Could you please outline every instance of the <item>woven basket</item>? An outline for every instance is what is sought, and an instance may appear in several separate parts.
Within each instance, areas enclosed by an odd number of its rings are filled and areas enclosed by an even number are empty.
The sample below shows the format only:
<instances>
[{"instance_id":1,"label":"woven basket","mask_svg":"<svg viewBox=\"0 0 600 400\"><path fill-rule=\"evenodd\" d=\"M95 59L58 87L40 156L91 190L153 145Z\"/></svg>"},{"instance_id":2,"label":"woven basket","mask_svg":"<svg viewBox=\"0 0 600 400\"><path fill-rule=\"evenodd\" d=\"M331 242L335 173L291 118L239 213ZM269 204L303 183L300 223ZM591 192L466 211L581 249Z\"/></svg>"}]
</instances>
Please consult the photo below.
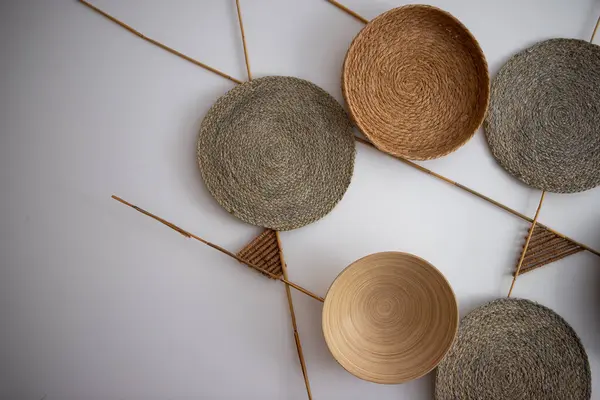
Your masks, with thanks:
<instances>
[{"instance_id":1,"label":"woven basket","mask_svg":"<svg viewBox=\"0 0 600 400\"><path fill-rule=\"evenodd\" d=\"M435 400L471 399L510 400L588 400L591 396L591 384L590 367L586 353L577 335L564 319L548 308L525 299L499 299L479 307L467 315L461 322L457 339L451 350L438 367L436 374Z\"/></svg>"},{"instance_id":2,"label":"woven basket","mask_svg":"<svg viewBox=\"0 0 600 400\"><path fill-rule=\"evenodd\" d=\"M458 149L472 137L484 119L489 97L489 78L486 60L476 40L463 24L447 12L434 7L421 5L411 5L390 10L369 22L354 39L347 53L343 67L342 90L352 118L358 127L379 149L392 155L417 160L435 159Z\"/></svg>"},{"instance_id":3,"label":"woven basket","mask_svg":"<svg viewBox=\"0 0 600 400\"><path fill-rule=\"evenodd\" d=\"M310 82L296 78L271 76L257 79L239 85L217 100L202 121L198 142L198 160L204 182L215 199L228 211L245 222L276 230L288 230L301 227L321 218L331 211L342 197L350 183L354 167L355 145L351 122L340 104L326 92Z\"/></svg>"},{"instance_id":4,"label":"woven basket","mask_svg":"<svg viewBox=\"0 0 600 400\"><path fill-rule=\"evenodd\" d=\"M514 176L525 183L541 190L560 193L570 193L584 191L600 185L600 46L576 39L551 39L536 44L514 55L501 69L492 84L492 93L489 112L484 125L487 140L493 155L501 166Z\"/></svg>"},{"instance_id":5,"label":"woven basket","mask_svg":"<svg viewBox=\"0 0 600 400\"><path fill-rule=\"evenodd\" d=\"M334 358L350 373L362 379L378 383L390 384L407 382L422 376L432 370L442 359L451 346L456 334L458 325L458 312L456 299L450 285L439 271L425 260L406 253L392 252L371 254L351 264L335 279L326 296L322 316L322 324L325 340Z\"/></svg>"}]
</instances>

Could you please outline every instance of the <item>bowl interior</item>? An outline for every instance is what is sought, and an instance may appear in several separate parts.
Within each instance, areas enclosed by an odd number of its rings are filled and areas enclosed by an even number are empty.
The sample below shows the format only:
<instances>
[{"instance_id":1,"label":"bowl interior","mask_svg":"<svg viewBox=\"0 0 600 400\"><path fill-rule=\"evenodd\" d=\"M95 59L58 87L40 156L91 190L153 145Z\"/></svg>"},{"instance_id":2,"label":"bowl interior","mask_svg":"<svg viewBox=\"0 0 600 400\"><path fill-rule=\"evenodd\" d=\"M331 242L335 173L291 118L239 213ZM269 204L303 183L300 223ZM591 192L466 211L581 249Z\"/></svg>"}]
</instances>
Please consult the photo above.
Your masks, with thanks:
<instances>
[{"instance_id":1,"label":"bowl interior","mask_svg":"<svg viewBox=\"0 0 600 400\"><path fill-rule=\"evenodd\" d=\"M352 117L359 129L381 150L394 155L412 159L422 160L440 157L455 150L471 138L483 121L489 100L489 76L485 57L476 40L463 24L449 13L431 6L411 5L390 10L371 21L354 39L347 53L343 68L342 89Z\"/></svg>"},{"instance_id":2,"label":"bowl interior","mask_svg":"<svg viewBox=\"0 0 600 400\"><path fill-rule=\"evenodd\" d=\"M442 274L425 260L409 254L396 252L385 252L370 255L355 262L345 269L332 284L327 294L323 310L323 330L326 342L334 358L349 372L360 378L377 383L401 383L420 377L432 370L442 359L450 347L456 335L458 324L458 311L456 299L450 286Z\"/></svg>"}]
</instances>

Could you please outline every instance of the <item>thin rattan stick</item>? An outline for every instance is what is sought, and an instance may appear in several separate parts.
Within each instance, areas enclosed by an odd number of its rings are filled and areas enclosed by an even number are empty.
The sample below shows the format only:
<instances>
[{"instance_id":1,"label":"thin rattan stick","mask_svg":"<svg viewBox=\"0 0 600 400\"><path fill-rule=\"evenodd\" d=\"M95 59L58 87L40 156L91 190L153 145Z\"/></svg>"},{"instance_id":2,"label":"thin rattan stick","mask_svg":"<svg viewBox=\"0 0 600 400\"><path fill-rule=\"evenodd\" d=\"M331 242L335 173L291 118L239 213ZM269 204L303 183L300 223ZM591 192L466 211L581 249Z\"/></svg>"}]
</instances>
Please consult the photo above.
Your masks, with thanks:
<instances>
[{"instance_id":1,"label":"thin rattan stick","mask_svg":"<svg viewBox=\"0 0 600 400\"><path fill-rule=\"evenodd\" d=\"M273 279L278 280L311 297L321 302L325 302L323 298L296 284L263 269L255 264L241 258L235 254L227 250L222 247L207 241L193 234L186 231L170 222L159 217L143 209L128 202L117 196L111 195L112 198L134 209L139 212L160 222L188 238L192 238L219 251L260 272L268 275Z\"/></svg>"},{"instance_id":2,"label":"thin rattan stick","mask_svg":"<svg viewBox=\"0 0 600 400\"><path fill-rule=\"evenodd\" d=\"M155 40L144 35L130 26L117 19L111 15L103 11L85 0L79 0L79 2L130 32L143 39L183 59L218 75L239 84L243 82L220 71L171 48Z\"/></svg>"},{"instance_id":3,"label":"thin rattan stick","mask_svg":"<svg viewBox=\"0 0 600 400\"><path fill-rule=\"evenodd\" d=\"M288 285L286 285L286 292L292 324L295 342L306 388L308 399L312 400L312 395L306 366L301 343L297 325L294 307L291 292ZM287 267L284 258L282 245L278 231L275 231L276 235L283 275L284 279L288 280Z\"/></svg>"},{"instance_id":4,"label":"thin rattan stick","mask_svg":"<svg viewBox=\"0 0 600 400\"><path fill-rule=\"evenodd\" d=\"M507 297L511 296L515 283L519 275L528 246L534 230L536 225L539 214L544 200L546 192L542 191L541 197L534 217L533 221L529 230L529 233L522 251L520 259L509 290Z\"/></svg>"},{"instance_id":5,"label":"thin rattan stick","mask_svg":"<svg viewBox=\"0 0 600 400\"><path fill-rule=\"evenodd\" d=\"M531 223L533 219L501 203L470 188L452 180L434 172L420 165L403 158L392 156L407 165L463 190L495 206L504 210L521 219ZM600 251L594 249L567 236L541 223L537 223L537 225L553 233L558 236L570 241L588 251L600 257ZM367 145L377 149L371 142L363 138L355 136L356 141Z\"/></svg>"},{"instance_id":6,"label":"thin rattan stick","mask_svg":"<svg viewBox=\"0 0 600 400\"><path fill-rule=\"evenodd\" d=\"M600 25L600 16L599 16L596 24L591 37L590 39L590 43L592 43L594 39Z\"/></svg>"},{"instance_id":7,"label":"thin rattan stick","mask_svg":"<svg viewBox=\"0 0 600 400\"><path fill-rule=\"evenodd\" d=\"M295 343L300 364L307 393L308 399L312 400L312 395L305 361L302 347L298 330L295 312L290 288L289 284L285 284L286 295L291 319ZM248 53L240 5L240 0L236 0L236 4L240 30L243 46L246 67L247 71L248 79L250 82L252 79ZM283 277L287 281L288 279L287 266L284 258L282 245L278 231L275 231Z\"/></svg>"},{"instance_id":8,"label":"thin rattan stick","mask_svg":"<svg viewBox=\"0 0 600 400\"><path fill-rule=\"evenodd\" d=\"M247 72L249 82L251 80L252 80L250 68L249 58L247 48L244 30L242 19L240 4L240 0L236 0L236 4L239 23L241 35L243 46L245 61Z\"/></svg>"},{"instance_id":9,"label":"thin rattan stick","mask_svg":"<svg viewBox=\"0 0 600 400\"><path fill-rule=\"evenodd\" d=\"M325 0L327 1L341 10L347 13L356 19L365 24L367 24L369 21L365 18L361 16L360 15L334 0Z\"/></svg>"}]
</instances>

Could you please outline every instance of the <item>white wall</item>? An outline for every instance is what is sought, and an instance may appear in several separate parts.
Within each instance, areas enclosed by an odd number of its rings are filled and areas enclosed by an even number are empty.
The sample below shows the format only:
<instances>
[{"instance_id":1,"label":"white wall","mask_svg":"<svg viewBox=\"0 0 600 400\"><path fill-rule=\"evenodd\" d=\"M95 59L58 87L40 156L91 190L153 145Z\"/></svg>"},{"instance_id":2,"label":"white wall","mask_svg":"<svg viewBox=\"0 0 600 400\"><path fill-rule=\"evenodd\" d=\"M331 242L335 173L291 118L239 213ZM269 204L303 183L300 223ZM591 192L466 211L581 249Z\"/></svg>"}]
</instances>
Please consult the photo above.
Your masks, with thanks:
<instances>
[{"instance_id":1,"label":"white wall","mask_svg":"<svg viewBox=\"0 0 600 400\"><path fill-rule=\"evenodd\" d=\"M115 193L233 251L238 249L261 230L230 217L207 193L195 162L195 141L200 121L212 103L233 86L230 82L153 47L71 0L0 2L0 399L127 399L305 399L305 393L291 333L284 288L204 246L183 237L110 199ZM323 221L281 235L293 280L323 295L335 276L353 260L376 251L399 250L415 253L436 265L449 279L460 302L461 316L483 302L505 295L527 224L481 201L359 144L354 178L342 202ZM340 74L344 51L363 25L322 0L242 0L242 8L254 76L291 75L314 81L341 101ZM158 1L94 0L95 4L149 35L239 78L246 77L234 0ZM598 0L439 1L433 2L461 19L479 40L493 73L514 53L539 40L554 37L589 38L600 8ZM515 295L535 300L556 310L575 328L589 353L596 392L600 375L600 258L588 253L581 253L518 279ZM403 385L385 386L364 382L346 373L329 355L320 330L320 303L295 292L294 299L315 399L432 399L432 376ZM523 185L496 166L480 131L467 145L451 155L424 165L533 216L540 193ZM600 249L600 188L576 195L548 195L540 221ZM346 4L369 19L403 1L399 1L345 0Z\"/></svg>"}]
</instances>

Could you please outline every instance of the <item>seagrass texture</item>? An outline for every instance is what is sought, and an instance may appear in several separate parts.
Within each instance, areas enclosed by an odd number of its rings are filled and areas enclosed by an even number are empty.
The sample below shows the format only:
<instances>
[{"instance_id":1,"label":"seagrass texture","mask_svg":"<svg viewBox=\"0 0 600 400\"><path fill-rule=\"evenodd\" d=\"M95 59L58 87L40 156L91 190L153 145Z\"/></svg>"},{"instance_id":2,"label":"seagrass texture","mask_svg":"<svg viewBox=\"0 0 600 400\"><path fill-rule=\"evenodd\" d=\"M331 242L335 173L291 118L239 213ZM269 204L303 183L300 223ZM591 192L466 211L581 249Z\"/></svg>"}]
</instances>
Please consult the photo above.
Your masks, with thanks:
<instances>
[{"instance_id":1,"label":"seagrass texture","mask_svg":"<svg viewBox=\"0 0 600 400\"><path fill-rule=\"evenodd\" d=\"M484 126L490 149L499 164L511 174L525 183L538 189L560 193L569 193L587 190L600 185L600 47L581 40L571 39L550 39L536 44L512 57L501 69L492 84L490 108Z\"/></svg>"},{"instance_id":2,"label":"seagrass texture","mask_svg":"<svg viewBox=\"0 0 600 400\"><path fill-rule=\"evenodd\" d=\"M582 251L585 250L575 243L569 240L559 236L538 225L536 225L526 251L520 271L521 275L528 272Z\"/></svg>"},{"instance_id":3,"label":"seagrass texture","mask_svg":"<svg viewBox=\"0 0 600 400\"><path fill-rule=\"evenodd\" d=\"M342 88L351 116L360 130L381 150L395 156L418 160L425 160L441 157L457 149L471 138L483 121L489 98L489 76L485 57L476 40L463 24L447 12L434 7L422 5L411 5L390 10L369 22L354 39L346 55L342 76Z\"/></svg>"},{"instance_id":4,"label":"seagrass texture","mask_svg":"<svg viewBox=\"0 0 600 400\"><path fill-rule=\"evenodd\" d=\"M322 317L322 326L326 343L333 356L347 371L360 378L377 383L402 383L425 375L437 365L449 349L456 335L458 323L457 303L452 289L442 274L434 267L424 260L409 254L396 252L384 252L370 255L358 260L345 269L333 282L325 299Z\"/></svg>"},{"instance_id":5,"label":"seagrass texture","mask_svg":"<svg viewBox=\"0 0 600 400\"><path fill-rule=\"evenodd\" d=\"M281 277L283 273L279 245L275 231L269 229L266 230L249 243L241 250L237 254L239 257L252 263L271 273L273 275L263 274L272 279Z\"/></svg>"},{"instance_id":6,"label":"seagrass texture","mask_svg":"<svg viewBox=\"0 0 600 400\"><path fill-rule=\"evenodd\" d=\"M462 319L456 341L449 353L439 365L436 373L435 400L469 400L473 399L500 400L580 400L589 399L591 395L591 377L587 355L576 333L562 318L550 309L528 300L511 298L495 300L476 309Z\"/></svg>"},{"instance_id":7,"label":"seagrass texture","mask_svg":"<svg viewBox=\"0 0 600 400\"><path fill-rule=\"evenodd\" d=\"M354 167L355 145L350 120L340 104L326 92L310 82L296 78L271 76L252 80L237 86L216 101L202 122L198 142L198 159L203 178L210 192L225 209L245 222L277 230L288 230L301 227L321 218L331 211L342 197L350 183Z\"/></svg>"}]
</instances>

